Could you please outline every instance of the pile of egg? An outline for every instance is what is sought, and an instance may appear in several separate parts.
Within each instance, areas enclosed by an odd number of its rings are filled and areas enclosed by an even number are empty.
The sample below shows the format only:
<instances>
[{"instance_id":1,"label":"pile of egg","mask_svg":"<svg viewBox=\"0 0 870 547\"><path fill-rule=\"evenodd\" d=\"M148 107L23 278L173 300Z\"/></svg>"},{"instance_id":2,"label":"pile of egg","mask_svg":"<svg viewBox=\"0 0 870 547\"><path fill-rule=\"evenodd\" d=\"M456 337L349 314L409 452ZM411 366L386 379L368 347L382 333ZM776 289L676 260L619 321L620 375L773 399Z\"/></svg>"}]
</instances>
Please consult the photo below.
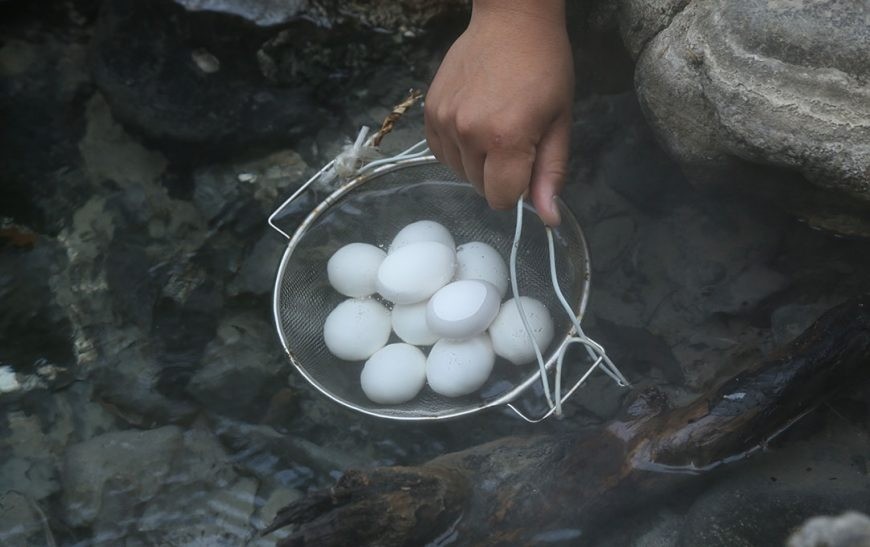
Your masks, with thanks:
<instances>
[{"instance_id":1,"label":"pile of egg","mask_svg":"<svg viewBox=\"0 0 870 547\"><path fill-rule=\"evenodd\" d=\"M470 242L456 247L452 236L444 226L428 219L405 226L395 237L386 252L373 244L351 243L334 252L327 264L328 279L334 289L348 298L329 313L324 324L324 341L330 352L344 361L365 361L360 378L362 390L371 401L380 404L400 404L413 399L427 383L433 391L448 398L471 394L484 385L493 369L497 355L518 366L535 360L534 348L528 338L514 299L502 302L509 285L509 274L505 261L496 249L483 242ZM527 297L520 297L533 335L542 351L553 338L553 322L548 310L540 301ZM403 342L388 344L393 331ZM430 347L427 356L421 348Z\"/></svg>"}]
</instances>

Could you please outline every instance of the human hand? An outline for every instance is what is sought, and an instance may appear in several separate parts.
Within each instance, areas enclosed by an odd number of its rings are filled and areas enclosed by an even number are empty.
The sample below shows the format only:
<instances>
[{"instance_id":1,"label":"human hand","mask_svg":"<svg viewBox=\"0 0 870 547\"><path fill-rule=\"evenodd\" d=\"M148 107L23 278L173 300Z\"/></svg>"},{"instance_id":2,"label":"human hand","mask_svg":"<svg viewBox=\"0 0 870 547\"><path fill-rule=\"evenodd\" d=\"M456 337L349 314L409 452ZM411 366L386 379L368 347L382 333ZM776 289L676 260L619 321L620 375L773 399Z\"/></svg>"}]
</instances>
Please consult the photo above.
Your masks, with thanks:
<instances>
[{"instance_id":1,"label":"human hand","mask_svg":"<svg viewBox=\"0 0 870 547\"><path fill-rule=\"evenodd\" d=\"M554 199L564 185L568 164L574 79L571 49L565 26L564 0L475 0L470 25L448 51L430 87L425 104L426 139L435 156L476 187L494 209L509 209L528 191L534 206L545 223L552 226L559 224L560 218Z\"/></svg>"}]
</instances>

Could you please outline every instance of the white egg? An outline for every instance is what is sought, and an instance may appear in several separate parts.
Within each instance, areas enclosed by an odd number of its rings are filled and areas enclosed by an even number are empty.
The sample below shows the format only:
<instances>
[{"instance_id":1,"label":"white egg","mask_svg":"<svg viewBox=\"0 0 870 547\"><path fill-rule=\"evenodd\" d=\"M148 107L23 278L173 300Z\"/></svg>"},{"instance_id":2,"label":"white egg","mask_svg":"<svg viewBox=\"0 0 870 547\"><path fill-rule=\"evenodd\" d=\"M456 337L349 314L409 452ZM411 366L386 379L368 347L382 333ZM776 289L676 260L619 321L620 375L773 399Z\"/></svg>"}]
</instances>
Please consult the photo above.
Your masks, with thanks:
<instances>
[{"instance_id":1,"label":"white egg","mask_svg":"<svg viewBox=\"0 0 870 547\"><path fill-rule=\"evenodd\" d=\"M364 243L351 243L342 247L331 256L327 264L327 273L330 284L340 293L346 296L358 298L372 295L376 290L376 279L378 269L386 256L385 252L376 246Z\"/></svg>"},{"instance_id":2,"label":"white egg","mask_svg":"<svg viewBox=\"0 0 870 547\"><path fill-rule=\"evenodd\" d=\"M448 397L456 397L469 394L480 388L487 380L492 370L495 359L495 354L489 337L486 333L464 340L453 340L443 339L438 341L431 350L426 362L426 375L429 385L435 392Z\"/></svg>"},{"instance_id":3,"label":"white egg","mask_svg":"<svg viewBox=\"0 0 870 547\"><path fill-rule=\"evenodd\" d=\"M367 360L362 371L360 379L362 388L367 397L375 403L384 404L398 404L406 402L415 397L425 384L426 374L426 358L422 351L413 345L401 343L386 345Z\"/></svg>"},{"instance_id":4,"label":"white egg","mask_svg":"<svg viewBox=\"0 0 870 547\"><path fill-rule=\"evenodd\" d=\"M497 288L488 282L479 280L464 280L451 283L438 290L428 302L426 319L429 327L439 337L458 339L470 337L484 332L499 313L500 299Z\"/></svg>"},{"instance_id":5,"label":"white egg","mask_svg":"<svg viewBox=\"0 0 870 547\"><path fill-rule=\"evenodd\" d=\"M409 244L390 253L379 268L376 283L377 291L385 298L396 304L411 304L425 300L451 280L455 271L455 250L437 242L427 241Z\"/></svg>"},{"instance_id":6,"label":"white egg","mask_svg":"<svg viewBox=\"0 0 870 547\"><path fill-rule=\"evenodd\" d=\"M454 240L449 231L442 225L434 221L428 220L421 220L405 226L394 238L389 248L390 253L412 243L427 241L439 242L452 249L455 248Z\"/></svg>"},{"instance_id":7,"label":"white egg","mask_svg":"<svg viewBox=\"0 0 870 547\"><path fill-rule=\"evenodd\" d=\"M440 337L432 332L427 323L427 300L413 304L403 305L395 305L392 311L392 321L393 331L405 342L410 344L426 346L434 344Z\"/></svg>"},{"instance_id":8,"label":"white egg","mask_svg":"<svg viewBox=\"0 0 870 547\"><path fill-rule=\"evenodd\" d=\"M327 347L332 354L341 359L351 361L363 360L368 358L385 345L389 338L391 330L390 311L377 301L369 299L348 299L341 303L327 316L324 326L324 339Z\"/></svg>"},{"instance_id":9,"label":"white egg","mask_svg":"<svg viewBox=\"0 0 870 547\"><path fill-rule=\"evenodd\" d=\"M524 326L514 299L510 299L503 304L499 313L489 328L493 348L496 354L517 365L528 363L535 360L534 348L526 333ZM545 352L553 337L554 331L553 320L546 306L539 301L529 297L520 297L526 315L533 335L542 353Z\"/></svg>"},{"instance_id":10,"label":"white egg","mask_svg":"<svg viewBox=\"0 0 870 547\"><path fill-rule=\"evenodd\" d=\"M487 281L495 286L498 290L502 299L506 293L509 285L509 271L506 262L495 248L483 242L470 242L459 246L456 251L457 257L457 268L455 280L477 279Z\"/></svg>"}]
</instances>

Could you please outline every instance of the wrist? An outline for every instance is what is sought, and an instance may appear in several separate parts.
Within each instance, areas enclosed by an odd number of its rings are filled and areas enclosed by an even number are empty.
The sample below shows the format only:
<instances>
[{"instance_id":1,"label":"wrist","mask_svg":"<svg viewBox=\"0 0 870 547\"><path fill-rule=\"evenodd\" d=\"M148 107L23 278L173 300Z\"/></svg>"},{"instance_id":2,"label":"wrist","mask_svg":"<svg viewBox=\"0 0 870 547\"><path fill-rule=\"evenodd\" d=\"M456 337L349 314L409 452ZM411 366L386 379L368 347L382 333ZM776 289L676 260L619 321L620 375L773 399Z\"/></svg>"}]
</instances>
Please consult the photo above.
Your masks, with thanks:
<instances>
[{"instance_id":1,"label":"wrist","mask_svg":"<svg viewBox=\"0 0 870 547\"><path fill-rule=\"evenodd\" d=\"M560 30L565 30L565 0L473 0L472 21L497 21L502 24L522 26L525 30L529 30L528 25L549 30L556 28Z\"/></svg>"}]
</instances>

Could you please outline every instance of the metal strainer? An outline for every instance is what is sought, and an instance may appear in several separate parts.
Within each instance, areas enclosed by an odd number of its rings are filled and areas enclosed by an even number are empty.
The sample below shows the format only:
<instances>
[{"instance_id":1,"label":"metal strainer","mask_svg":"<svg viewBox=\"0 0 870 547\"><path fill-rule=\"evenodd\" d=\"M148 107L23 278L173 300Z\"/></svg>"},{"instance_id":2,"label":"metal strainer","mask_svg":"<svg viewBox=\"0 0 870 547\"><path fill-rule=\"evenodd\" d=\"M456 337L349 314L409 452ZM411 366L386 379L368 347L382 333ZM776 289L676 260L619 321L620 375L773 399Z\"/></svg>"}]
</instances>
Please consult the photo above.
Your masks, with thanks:
<instances>
[{"instance_id":1,"label":"metal strainer","mask_svg":"<svg viewBox=\"0 0 870 547\"><path fill-rule=\"evenodd\" d=\"M269 224L290 240L278 268L273 297L273 312L279 338L294 367L320 392L344 406L373 416L401 420L440 420L469 414L488 408L506 404L528 421L538 421L552 414L552 410L539 419L528 418L511 403L540 378L540 368L534 363L519 367L499 358L487 383L472 395L449 399L432 391L427 385L413 401L397 405L379 405L368 400L360 386L361 363L344 362L330 354L323 340L323 327L326 317L344 298L329 285L326 273L328 259L338 249L349 242L364 242L386 247L402 227L419 220L435 220L449 229L458 244L480 240L496 248L506 259L510 253L517 216L513 211L493 211L468 183L460 180L434 157L429 155L388 160L345 183L316 206L290 236L272 222L299 192L272 214ZM517 277L520 293L542 301L553 313L555 337L548 348L541 348L547 372L555 366L561 349L572 341L574 325L553 293L546 230L536 214L524 214L522 219L524 235L517 247ZM557 200L563 223L553 231L558 283L578 322L585 308L589 289L589 263L587 245L575 217L561 200ZM601 361L600 357L583 377L562 396L563 400L570 396ZM390 343L400 341L393 333Z\"/></svg>"}]
</instances>

